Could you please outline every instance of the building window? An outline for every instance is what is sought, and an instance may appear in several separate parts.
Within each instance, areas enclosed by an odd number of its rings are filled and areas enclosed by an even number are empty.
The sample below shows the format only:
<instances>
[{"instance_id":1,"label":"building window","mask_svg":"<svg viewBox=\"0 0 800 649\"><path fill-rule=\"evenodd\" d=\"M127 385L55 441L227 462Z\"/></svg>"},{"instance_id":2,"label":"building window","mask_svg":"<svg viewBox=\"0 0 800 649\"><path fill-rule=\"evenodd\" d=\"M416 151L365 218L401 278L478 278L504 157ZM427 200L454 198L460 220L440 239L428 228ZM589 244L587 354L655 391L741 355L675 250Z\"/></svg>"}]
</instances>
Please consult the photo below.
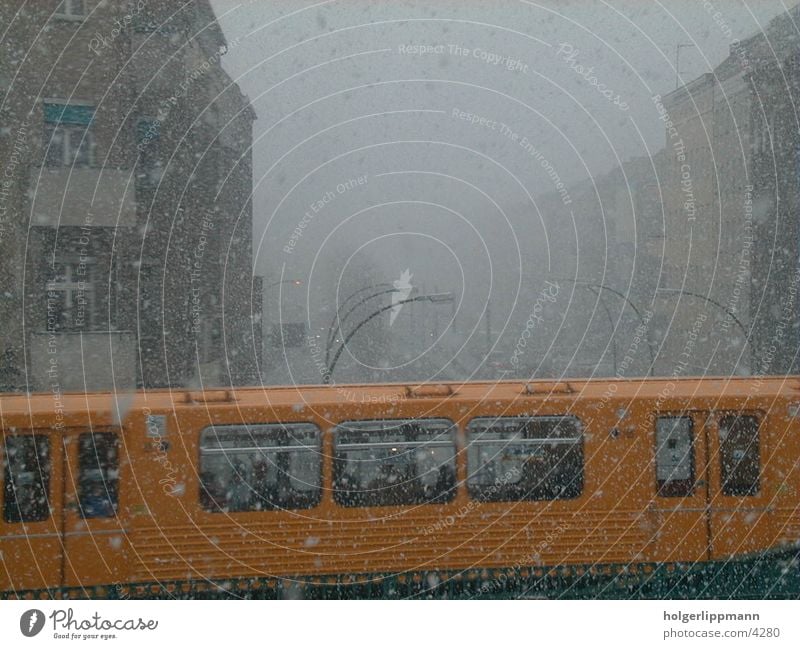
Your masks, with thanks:
<instances>
[{"instance_id":1,"label":"building window","mask_svg":"<svg viewBox=\"0 0 800 649\"><path fill-rule=\"evenodd\" d=\"M11 523L45 521L50 516L49 499L49 485L51 468L49 439L42 435L9 435L5 440L3 457L4 491L4 521Z\"/></svg>"},{"instance_id":2,"label":"building window","mask_svg":"<svg viewBox=\"0 0 800 649\"><path fill-rule=\"evenodd\" d=\"M139 190L145 187L151 188L156 186L162 177L162 169L159 149L161 130L161 121L148 117L143 117L138 120L136 127L137 155L137 165L136 178Z\"/></svg>"},{"instance_id":3,"label":"building window","mask_svg":"<svg viewBox=\"0 0 800 649\"><path fill-rule=\"evenodd\" d=\"M337 426L334 460L334 497L337 503L347 507L390 506L448 502L454 498L456 489L454 424L450 420L432 419L392 420L347 422Z\"/></svg>"},{"instance_id":4,"label":"building window","mask_svg":"<svg viewBox=\"0 0 800 649\"><path fill-rule=\"evenodd\" d=\"M160 139L161 122L155 118L149 117L142 117L137 121L136 132L137 144L143 146L149 143Z\"/></svg>"},{"instance_id":5,"label":"building window","mask_svg":"<svg viewBox=\"0 0 800 649\"><path fill-rule=\"evenodd\" d=\"M142 325L148 324L147 330L151 326L158 326L161 311L160 276L160 269L155 266L146 266L142 265L140 269L136 287L137 289L139 305L137 316Z\"/></svg>"},{"instance_id":6,"label":"building window","mask_svg":"<svg viewBox=\"0 0 800 649\"><path fill-rule=\"evenodd\" d=\"M211 427L202 431L200 447L200 503L205 510L217 512L236 512L311 508L319 502L321 491L320 429L309 423L240 426L236 425Z\"/></svg>"},{"instance_id":7,"label":"building window","mask_svg":"<svg viewBox=\"0 0 800 649\"><path fill-rule=\"evenodd\" d=\"M85 0L61 0L55 11L55 17L79 18L82 18L86 15L85 10Z\"/></svg>"},{"instance_id":8,"label":"building window","mask_svg":"<svg viewBox=\"0 0 800 649\"><path fill-rule=\"evenodd\" d=\"M164 35L176 34L179 30L176 21L173 17L167 17L164 19L157 19L145 8L135 12L132 16L132 26L135 33L145 34L146 33L156 33Z\"/></svg>"},{"instance_id":9,"label":"building window","mask_svg":"<svg viewBox=\"0 0 800 649\"><path fill-rule=\"evenodd\" d=\"M292 348L301 347L306 335L306 328L305 323L281 323L279 324L274 324L272 328L271 341L273 347L282 348Z\"/></svg>"},{"instance_id":10,"label":"building window","mask_svg":"<svg viewBox=\"0 0 800 649\"><path fill-rule=\"evenodd\" d=\"M88 131L88 127L75 125L61 125L45 124L45 139L46 153L45 164L49 167L89 167L91 163L92 136Z\"/></svg>"},{"instance_id":11,"label":"building window","mask_svg":"<svg viewBox=\"0 0 800 649\"><path fill-rule=\"evenodd\" d=\"M694 488L694 469L693 424L691 417L657 417L656 422L656 471L658 495L662 497L682 497L691 495Z\"/></svg>"},{"instance_id":12,"label":"building window","mask_svg":"<svg viewBox=\"0 0 800 649\"><path fill-rule=\"evenodd\" d=\"M59 262L55 264L53 277L47 284L46 308L47 330L62 331L89 331L93 329L96 317L95 290L95 268L92 261L82 257L80 260Z\"/></svg>"},{"instance_id":13,"label":"building window","mask_svg":"<svg viewBox=\"0 0 800 649\"><path fill-rule=\"evenodd\" d=\"M757 494L759 489L759 421L755 416L733 414L721 417L719 425L722 492L727 496L752 496Z\"/></svg>"},{"instance_id":14,"label":"building window","mask_svg":"<svg viewBox=\"0 0 800 649\"><path fill-rule=\"evenodd\" d=\"M52 103L44 103L44 131L45 165L49 167L88 167L92 165L93 157L94 141L91 126L94 114L94 108L90 106Z\"/></svg>"},{"instance_id":15,"label":"building window","mask_svg":"<svg viewBox=\"0 0 800 649\"><path fill-rule=\"evenodd\" d=\"M542 500L577 498L583 490L583 450L580 423L575 417L565 416L477 418L471 421L467 430L468 456L468 488L471 497L483 501Z\"/></svg>"},{"instance_id":16,"label":"building window","mask_svg":"<svg viewBox=\"0 0 800 649\"><path fill-rule=\"evenodd\" d=\"M82 518L106 518L116 516L118 505L118 488L119 472L118 449L118 436L113 433L85 433L79 437L79 474L78 497L80 510Z\"/></svg>"}]
</instances>

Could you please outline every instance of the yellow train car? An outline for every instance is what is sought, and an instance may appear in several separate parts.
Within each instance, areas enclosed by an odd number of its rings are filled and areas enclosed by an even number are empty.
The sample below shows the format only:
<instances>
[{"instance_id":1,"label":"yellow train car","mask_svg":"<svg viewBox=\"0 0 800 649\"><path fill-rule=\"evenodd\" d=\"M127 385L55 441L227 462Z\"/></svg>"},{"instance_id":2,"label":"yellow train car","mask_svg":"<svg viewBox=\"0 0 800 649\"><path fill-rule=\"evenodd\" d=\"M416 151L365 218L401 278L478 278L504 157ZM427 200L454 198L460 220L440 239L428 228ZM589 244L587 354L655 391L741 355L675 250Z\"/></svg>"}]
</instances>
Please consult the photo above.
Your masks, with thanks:
<instances>
[{"instance_id":1,"label":"yellow train car","mask_svg":"<svg viewBox=\"0 0 800 649\"><path fill-rule=\"evenodd\" d=\"M800 379L747 378L596 380L410 385L312 386L123 394L3 395L0 399L2 471L0 475L0 591L3 597L731 597L795 597L800 595Z\"/></svg>"}]
</instances>

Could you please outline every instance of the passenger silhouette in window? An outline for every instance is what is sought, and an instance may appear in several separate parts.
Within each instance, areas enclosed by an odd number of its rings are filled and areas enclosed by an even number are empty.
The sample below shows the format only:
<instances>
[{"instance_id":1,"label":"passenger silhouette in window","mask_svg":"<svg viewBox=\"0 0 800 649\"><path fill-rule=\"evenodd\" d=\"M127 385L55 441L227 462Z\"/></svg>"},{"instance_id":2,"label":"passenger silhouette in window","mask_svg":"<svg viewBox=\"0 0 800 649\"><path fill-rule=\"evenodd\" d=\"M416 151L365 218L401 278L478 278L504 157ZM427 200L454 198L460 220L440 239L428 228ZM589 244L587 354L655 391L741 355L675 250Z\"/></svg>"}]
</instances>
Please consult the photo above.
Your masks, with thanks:
<instances>
[{"instance_id":1,"label":"passenger silhouette in window","mask_svg":"<svg viewBox=\"0 0 800 649\"><path fill-rule=\"evenodd\" d=\"M439 468L436 482L432 492L428 500L433 503L442 503L447 502L453 498L456 484L455 474L451 465L443 465Z\"/></svg>"},{"instance_id":2,"label":"passenger silhouette in window","mask_svg":"<svg viewBox=\"0 0 800 649\"><path fill-rule=\"evenodd\" d=\"M200 474L201 486L200 498L202 506L206 509L214 511L219 511L227 506L226 493L226 488L221 476L212 471L207 470Z\"/></svg>"},{"instance_id":3,"label":"passenger silhouette in window","mask_svg":"<svg viewBox=\"0 0 800 649\"><path fill-rule=\"evenodd\" d=\"M227 492L227 503L229 511L243 511L249 509L252 495L252 490L246 479L246 472L244 464L238 462L233 469L231 480Z\"/></svg>"},{"instance_id":4,"label":"passenger silhouette in window","mask_svg":"<svg viewBox=\"0 0 800 649\"><path fill-rule=\"evenodd\" d=\"M346 470L346 463L340 460L336 460L336 474L338 477L334 484L337 502L347 507L362 506L364 499L361 490L361 483L356 475Z\"/></svg>"},{"instance_id":5,"label":"passenger silhouette in window","mask_svg":"<svg viewBox=\"0 0 800 649\"><path fill-rule=\"evenodd\" d=\"M85 496L82 498L81 505L82 514L83 518L113 517L116 512L106 489L102 483L91 483L85 490Z\"/></svg>"},{"instance_id":6,"label":"passenger silhouette in window","mask_svg":"<svg viewBox=\"0 0 800 649\"><path fill-rule=\"evenodd\" d=\"M278 503L276 502L277 496L275 485L270 483L270 474L269 467L266 461L261 460L254 463L253 468L253 482L252 486L254 494L253 509L265 510L274 509Z\"/></svg>"},{"instance_id":7,"label":"passenger silhouette in window","mask_svg":"<svg viewBox=\"0 0 800 649\"><path fill-rule=\"evenodd\" d=\"M380 467L378 476L369 483L368 488L370 492L370 499L377 505L396 505L408 500L404 491L407 487L405 477L398 467L389 463L383 463Z\"/></svg>"}]
</instances>

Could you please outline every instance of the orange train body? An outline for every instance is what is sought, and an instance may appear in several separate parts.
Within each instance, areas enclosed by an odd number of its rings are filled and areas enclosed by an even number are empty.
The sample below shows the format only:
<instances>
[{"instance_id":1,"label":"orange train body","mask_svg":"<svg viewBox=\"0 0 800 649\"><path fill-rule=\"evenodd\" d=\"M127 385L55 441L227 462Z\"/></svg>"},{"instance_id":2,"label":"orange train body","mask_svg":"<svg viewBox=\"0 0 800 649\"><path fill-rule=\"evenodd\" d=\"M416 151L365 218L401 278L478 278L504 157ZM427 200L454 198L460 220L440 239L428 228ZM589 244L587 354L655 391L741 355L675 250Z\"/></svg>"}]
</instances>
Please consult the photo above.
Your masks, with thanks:
<instances>
[{"instance_id":1,"label":"orange train body","mask_svg":"<svg viewBox=\"0 0 800 649\"><path fill-rule=\"evenodd\" d=\"M0 520L0 590L6 597L23 592L83 596L129 585L282 578L324 580L343 576L445 574L526 567L591 567L712 562L797 546L800 535L800 380L796 378L762 378L476 383L413 387L402 385L306 386L197 392L167 391L127 394L3 395L0 402L4 454L10 437L33 435L47 440L47 512L36 521ZM320 429L321 491L318 504L299 510L253 511L208 511L200 501L200 432L211 426L282 423L310 422ZM456 488L451 502L400 506L345 507L338 504L333 491L336 424L347 421L437 419L454 421ZM573 498L493 501L473 500L468 489L468 423L482 417L562 417L568 415L580 421L583 470L581 491ZM80 436L88 432L118 434L118 505L114 516L83 518L79 506ZM732 495L723 488L724 436L719 423L726 417L745 413L756 418L757 489ZM686 417L691 426L691 484L681 495L659 494L656 421L660 417ZM9 458L4 456L2 480L9 480ZM6 484L2 498L12 497Z\"/></svg>"}]
</instances>

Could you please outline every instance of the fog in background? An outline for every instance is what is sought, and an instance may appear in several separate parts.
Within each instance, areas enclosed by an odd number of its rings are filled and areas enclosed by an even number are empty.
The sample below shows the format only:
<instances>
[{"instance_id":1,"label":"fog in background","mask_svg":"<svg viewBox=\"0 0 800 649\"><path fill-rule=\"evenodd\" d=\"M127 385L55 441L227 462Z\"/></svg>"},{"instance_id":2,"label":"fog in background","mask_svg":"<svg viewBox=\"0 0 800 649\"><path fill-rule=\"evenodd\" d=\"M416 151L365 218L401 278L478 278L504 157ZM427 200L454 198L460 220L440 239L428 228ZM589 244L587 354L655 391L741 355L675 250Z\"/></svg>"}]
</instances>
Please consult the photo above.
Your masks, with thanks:
<instances>
[{"instance_id":1,"label":"fog in background","mask_svg":"<svg viewBox=\"0 0 800 649\"><path fill-rule=\"evenodd\" d=\"M258 116L254 128L253 248L256 272L265 278L266 381L316 381L311 358L296 363L278 343L270 360L270 325L305 321L308 335L325 338L336 309L354 290L399 279L408 268L416 295L451 292L455 304L409 304L389 328L386 313L363 341L381 339L377 348L354 338L340 369L343 379L464 378L487 375L487 358L509 357L537 302L550 309L548 326L533 333L542 354L528 353L522 375L547 374L545 353L580 343L608 350L611 327L598 296L557 280L589 278L629 293L634 273L658 270L636 268L634 250L627 266L614 258L601 198L594 208L576 205L576 196L587 189L584 183L639 157L644 165L666 141L654 96L675 90L677 74L684 83L710 71L728 56L730 43L758 32L788 6L780 2L513 2L231 2L212 2L229 44L222 64L248 96ZM610 367L599 363L582 371L586 375L610 373ZM558 304L541 296L558 283ZM386 295L372 303L376 310L390 303ZM618 304L610 317L620 325ZM618 276L608 274L616 262Z\"/></svg>"}]
</instances>

